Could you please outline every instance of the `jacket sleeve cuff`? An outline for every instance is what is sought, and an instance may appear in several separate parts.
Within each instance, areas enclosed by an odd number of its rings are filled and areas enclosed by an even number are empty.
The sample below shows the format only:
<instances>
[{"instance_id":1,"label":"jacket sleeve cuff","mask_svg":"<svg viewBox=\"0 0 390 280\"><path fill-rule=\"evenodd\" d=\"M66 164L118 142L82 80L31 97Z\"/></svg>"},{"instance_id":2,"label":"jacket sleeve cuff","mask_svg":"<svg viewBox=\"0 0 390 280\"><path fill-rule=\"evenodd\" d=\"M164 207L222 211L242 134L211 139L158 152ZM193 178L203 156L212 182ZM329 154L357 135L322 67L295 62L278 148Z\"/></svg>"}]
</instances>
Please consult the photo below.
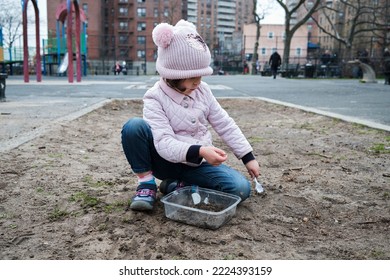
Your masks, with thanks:
<instances>
[{"instance_id":1,"label":"jacket sleeve cuff","mask_svg":"<svg viewBox=\"0 0 390 280\"><path fill-rule=\"evenodd\" d=\"M201 145L192 145L188 150L186 157L186 161L192 163L196 164L200 164L202 162L203 158L199 156L199 152L201 147Z\"/></svg>"},{"instance_id":2,"label":"jacket sleeve cuff","mask_svg":"<svg viewBox=\"0 0 390 280\"><path fill-rule=\"evenodd\" d=\"M250 152L247 154L241 159L244 164L244 165L250 161L253 160L255 160L255 158L252 152Z\"/></svg>"}]
</instances>

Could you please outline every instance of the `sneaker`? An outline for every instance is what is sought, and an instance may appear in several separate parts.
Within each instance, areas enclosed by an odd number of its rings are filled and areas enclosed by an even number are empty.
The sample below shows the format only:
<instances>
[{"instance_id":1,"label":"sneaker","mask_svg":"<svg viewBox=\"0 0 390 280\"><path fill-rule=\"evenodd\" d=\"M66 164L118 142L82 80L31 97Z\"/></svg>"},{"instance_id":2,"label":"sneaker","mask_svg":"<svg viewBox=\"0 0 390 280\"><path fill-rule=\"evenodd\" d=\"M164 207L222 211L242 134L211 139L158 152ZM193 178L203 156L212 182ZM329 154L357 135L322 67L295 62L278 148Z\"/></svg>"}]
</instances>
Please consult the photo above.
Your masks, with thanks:
<instances>
[{"instance_id":1,"label":"sneaker","mask_svg":"<svg viewBox=\"0 0 390 280\"><path fill-rule=\"evenodd\" d=\"M131 202L130 207L132 210L143 211L152 210L154 205L156 201L156 191L155 191L151 189L141 189L137 190L136 195L132 198Z\"/></svg>"},{"instance_id":2,"label":"sneaker","mask_svg":"<svg viewBox=\"0 0 390 280\"><path fill-rule=\"evenodd\" d=\"M185 183L182 181L177 180L173 179L167 179L162 181L159 187L161 193L162 193L165 195L170 193L185 186Z\"/></svg>"}]
</instances>

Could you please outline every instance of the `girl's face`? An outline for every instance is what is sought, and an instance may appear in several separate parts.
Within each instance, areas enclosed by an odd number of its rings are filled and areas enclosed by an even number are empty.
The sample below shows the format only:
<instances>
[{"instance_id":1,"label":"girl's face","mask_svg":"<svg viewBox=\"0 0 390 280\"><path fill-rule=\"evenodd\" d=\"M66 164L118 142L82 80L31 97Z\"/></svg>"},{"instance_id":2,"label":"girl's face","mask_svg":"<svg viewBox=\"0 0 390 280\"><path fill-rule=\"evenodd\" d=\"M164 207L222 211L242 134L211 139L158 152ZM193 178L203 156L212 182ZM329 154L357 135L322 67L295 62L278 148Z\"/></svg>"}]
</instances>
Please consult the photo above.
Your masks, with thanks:
<instances>
[{"instance_id":1,"label":"girl's face","mask_svg":"<svg viewBox=\"0 0 390 280\"><path fill-rule=\"evenodd\" d=\"M178 88L183 94L188 95L193 91L200 85L202 77L196 77L192 78L184 79L179 83Z\"/></svg>"}]
</instances>

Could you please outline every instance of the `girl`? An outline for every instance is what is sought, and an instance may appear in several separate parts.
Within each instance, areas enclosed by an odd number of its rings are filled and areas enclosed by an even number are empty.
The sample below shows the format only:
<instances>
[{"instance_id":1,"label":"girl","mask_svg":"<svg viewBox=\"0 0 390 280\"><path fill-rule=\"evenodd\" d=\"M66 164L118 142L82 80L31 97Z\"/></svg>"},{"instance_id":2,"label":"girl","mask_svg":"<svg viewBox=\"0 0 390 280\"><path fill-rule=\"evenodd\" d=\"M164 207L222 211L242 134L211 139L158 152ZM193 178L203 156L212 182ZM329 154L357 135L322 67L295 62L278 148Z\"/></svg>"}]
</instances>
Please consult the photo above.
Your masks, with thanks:
<instances>
[{"instance_id":1,"label":"girl","mask_svg":"<svg viewBox=\"0 0 390 280\"><path fill-rule=\"evenodd\" d=\"M207 84L201 81L202 76L211 75L213 71L210 66L211 58L209 49L197 32L193 24L182 19L174 26L164 23L157 25L154 29L152 34L154 43L158 46L158 55L156 63L156 68L162 78L144 95L143 118L131 118L122 128L122 146L127 159L139 182L135 196L131 200L130 208L134 210L152 210L156 199L157 186L154 178L163 180L160 186L160 191L165 194L183 185L196 185L238 195L243 201L250 196L251 186L250 182L237 171L223 164L227 158L225 151L213 146L211 134L208 129L210 125L230 148L238 159L242 160L252 178L259 177L259 165L252 152L252 148L240 129L216 100Z\"/></svg>"}]
</instances>

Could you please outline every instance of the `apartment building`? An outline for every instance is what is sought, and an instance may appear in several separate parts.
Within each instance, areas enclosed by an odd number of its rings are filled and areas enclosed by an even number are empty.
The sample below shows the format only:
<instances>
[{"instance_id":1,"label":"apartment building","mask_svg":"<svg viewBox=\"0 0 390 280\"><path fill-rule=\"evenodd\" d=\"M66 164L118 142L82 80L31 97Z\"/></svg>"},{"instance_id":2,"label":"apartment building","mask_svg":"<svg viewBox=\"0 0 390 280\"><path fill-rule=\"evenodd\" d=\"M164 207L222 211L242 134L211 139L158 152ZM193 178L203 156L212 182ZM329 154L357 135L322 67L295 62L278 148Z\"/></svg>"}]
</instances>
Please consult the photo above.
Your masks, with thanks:
<instances>
[{"instance_id":1,"label":"apartment building","mask_svg":"<svg viewBox=\"0 0 390 280\"><path fill-rule=\"evenodd\" d=\"M244 24L253 22L253 1L239 0L98 0L78 0L79 6L86 16L85 35L88 65L91 71L101 74L112 73L111 68L117 60L124 63L130 71L148 74L155 73L155 62L157 54L157 49L152 40L151 34L154 27L161 22L175 23L182 18L194 23L210 48L212 55L220 53L224 50L241 47L241 36L235 35L238 33L242 34ZM51 0L47 2L49 36L57 36L57 19L60 6L64 6L68 0ZM62 28L67 22L61 23Z\"/></svg>"},{"instance_id":2,"label":"apartment building","mask_svg":"<svg viewBox=\"0 0 390 280\"><path fill-rule=\"evenodd\" d=\"M258 59L262 68L266 64L268 64L271 54L276 51L282 56L284 49L284 44L285 32L284 25L280 24L265 24L261 26L261 32L259 40L258 53ZM304 25L297 30L291 42L290 49L290 63L297 64L306 64L307 60L307 27ZM244 34L245 52L247 59L251 59L254 52L254 47L256 39L256 24L250 24L244 26Z\"/></svg>"},{"instance_id":3,"label":"apartment building","mask_svg":"<svg viewBox=\"0 0 390 280\"><path fill-rule=\"evenodd\" d=\"M307 29L307 35L308 45L316 47L319 43L319 29L317 25L315 24L315 20L313 20L313 18L317 20L318 18L318 13L314 13L311 18L308 19L305 24ZM292 15L290 23L294 25L299 22L302 18L306 16L308 10L312 8L314 4L314 0L306 0L306 2L298 8L296 12ZM286 0L286 4L290 11L291 10L297 5L299 1L297 0Z\"/></svg>"},{"instance_id":4,"label":"apartment building","mask_svg":"<svg viewBox=\"0 0 390 280\"><path fill-rule=\"evenodd\" d=\"M326 0L324 4L330 9L324 9L317 13L317 18L319 23L326 31L319 29L318 32L318 43L321 47L323 51L329 50L332 52L339 52L342 50L339 50L340 47L336 40L330 35L326 33L329 32L335 32L333 33L343 34L346 29L344 25L345 19L346 6L341 4L339 1L330 0Z\"/></svg>"}]
</instances>

